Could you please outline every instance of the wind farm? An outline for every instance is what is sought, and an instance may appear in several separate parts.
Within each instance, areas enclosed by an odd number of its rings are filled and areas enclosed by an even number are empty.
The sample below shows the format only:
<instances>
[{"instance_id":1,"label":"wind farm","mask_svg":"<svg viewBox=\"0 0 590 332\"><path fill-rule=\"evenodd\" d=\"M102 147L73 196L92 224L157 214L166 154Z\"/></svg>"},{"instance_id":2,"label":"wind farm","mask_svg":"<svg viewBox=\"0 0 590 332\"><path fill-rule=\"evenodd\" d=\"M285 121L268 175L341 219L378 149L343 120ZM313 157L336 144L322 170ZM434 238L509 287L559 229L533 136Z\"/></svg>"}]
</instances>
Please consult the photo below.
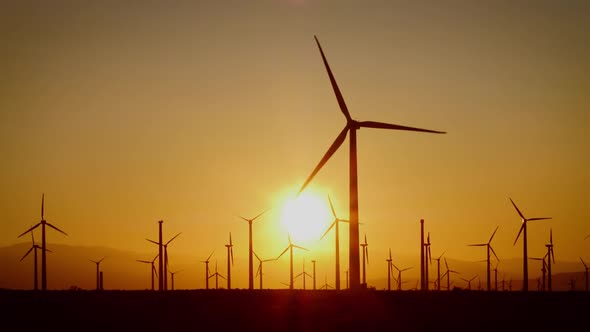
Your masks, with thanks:
<instances>
[{"instance_id":1,"label":"wind farm","mask_svg":"<svg viewBox=\"0 0 590 332\"><path fill-rule=\"evenodd\" d=\"M0 165L0 210L3 216L0 234L0 309L5 329L20 326L35 330L282 330L296 331L399 330L466 330L522 327L527 330L571 330L582 323L589 300L590 226L588 161L590 121L586 88L590 54L587 41L589 4L582 2L490 3L484 6L465 1L450 5L430 0L425 3L313 1L308 0L183 2L164 7L157 3L83 4L58 1L51 4L14 3L4 8L4 81L0 115L3 161Z\"/></svg>"}]
</instances>

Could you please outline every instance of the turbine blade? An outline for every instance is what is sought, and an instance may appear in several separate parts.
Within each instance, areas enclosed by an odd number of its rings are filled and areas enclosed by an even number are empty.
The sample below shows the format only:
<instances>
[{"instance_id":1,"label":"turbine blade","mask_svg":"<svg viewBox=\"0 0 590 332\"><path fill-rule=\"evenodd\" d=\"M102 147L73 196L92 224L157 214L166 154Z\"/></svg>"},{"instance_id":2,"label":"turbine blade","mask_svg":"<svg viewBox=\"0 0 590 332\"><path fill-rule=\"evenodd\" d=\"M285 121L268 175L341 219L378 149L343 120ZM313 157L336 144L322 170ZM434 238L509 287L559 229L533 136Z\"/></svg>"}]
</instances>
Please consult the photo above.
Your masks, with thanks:
<instances>
[{"instance_id":1,"label":"turbine blade","mask_svg":"<svg viewBox=\"0 0 590 332\"><path fill-rule=\"evenodd\" d=\"M358 123L361 127L374 128L382 129L399 130L409 131L424 132L431 133L446 134L446 132L418 128L406 126L391 124L379 122L369 121L363 121Z\"/></svg>"},{"instance_id":2,"label":"turbine blade","mask_svg":"<svg viewBox=\"0 0 590 332\"><path fill-rule=\"evenodd\" d=\"M40 225L42 224L40 223L36 224L35 226L33 226L26 231L19 235L17 238L21 237L27 233L35 229L36 228Z\"/></svg>"},{"instance_id":3,"label":"turbine blade","mask_svg":"<svg viewBox=\"0 0 590 332\"><path fill-rule=\"evenodd\" d=\"M315 176L323 166L330 158L342 144L346 137L349 128L347 124L344 128L322 158L311 174L304 183L300 189L297 194L298 196L302 192Z\"/></svg>"},{"instance_id":4,"label":"turbine blade","mask_svg":"<svg viewBox=\"0 0 590 332\"><path fill-rule=\"evenodd\" d=\"M320 239L320 240L324 238L327 233L333 228L337 221L334 221L323 234Z\"/></svg>"},{"instance_id":5,"label":"turbine blade","mask_svg":"<svg viewBox=\"0 0 590 332\"><path fill-rule=\"evenodd\" d=\"M555 264L554 251L552 246L550 250L551 254L551 258L553 262L553 264Z\"/></svg>"},{"instance_id":6,"label":"turbine blade","mask_svg":"<svg viewBox=\"0 0 590 332\"><path fill-rule=\"evenodd\" d=\"M467 246L487 246L487 243L483 244L470 244Z\"/></svg>"},{"instance_id":7,"label":"turbine blade","mask_svg":"<svg viewBox=\"0 0 590 332\"><path fill-rule=\"evenodd\" d=\"M319 49L325 66L330 79L331 84L337 99L340 108L347 120L347 123L353 120L352 119L343 98L335 79L330 68L321 46L317 37L315 35L314 37Z\"/></svg>"},{"instance_id":8,"label":"turbine blade","mask_svg":"<svg viewBox=\"0 0 590 332\"><path fill-rule=\"evenodd\" d=\"M62 233L67 236L68 234L56 227L49 223L46 223L46 225Z\"/></svg>"},{"instance_id":9,"label":"turbine blade","mask_svg":"<svg viewBox=\"0 0 590 332\"><path fill-rule=\"evenodd\" d=\"M587 266L581 257L580 258L579 256L580 260L586 269L589 268Z\"/></svg>"},{"instance_id":10,"label":"turbine blade","mask_svg":"<svg viewBox=\"0 0 590 332\"><path fill-rule=\"evenodd\" d=\"M292 245L295 249L296 248L308 251L310 250L308 249L294 244Z\"/></svg>"},{"instance_id":11,"label":"turbine blade","mask_svg":"<svg viewBox=\"0 0 590 332\"><path fill-rule=\"evenodd\" d=\"M492 243L491 242L499 227L498 225L495 230L489 240L488 243Z\"/></svg>"},{"instance_id":12,"label":"turbine blade","mask_svg":"<svg viewBox=\"0 0 590 332\"><path fill-rule=\"evenodd\" d=\"M102 262L105 258L104 256L103 258L101 258L98 262L98 263Z\"/></svg>"},{"instance_id":13,"label":"turbine blade","mask_svg":"<svg viewBox=\"0 0 590 332\"><path fill-rule=\"evenodd\" d=\"M445 264L447 270L449 270L448 264L445 256L444 260Z\"/></svg>"},{"instance_id":14,"label":"turbine blade","mask_svg":"<svg viewBox=\"0 0 590 332\"><path fill-rule=\"evenodd\" d=\"M156 270L155 266L152 265L152 269L155 276L158 277L157 268Z\"/></svg>"},{"instance_id":15,"label":"turbine blade","mask_svg":"<svg viewBox=\"0 0 590 332\"><path fill-rule=\"evenodd\" d=\"M512 204L515 208L518 213L522 219L526 219L516 205L511 198L509 198Z\"/></svg>"},{"instance_id":16,"label":"turbine blade","mask_svg":"<svg viewBox=\"0 0 590 332\"><path fill-rule=\"evenodd\" d=\"M177 234L167 242L166 243L165 245L167 245L180 235L182 232L180 232Z\"/></svg>"},{"instance_id":17,"label":"turbine blade","mask_svg":"<svg viewBox=\"0 0 590 332\"><path fill-rule=\"evenodd\" d=\"M231 261L232 267L234 264L234 260L233 249L234 248L230 247Z\"/></svg>"},{"instance_id":18,"label":"turbine blade","mask_svg":"<svg viewBox=\"0 0 590 332\"><path fill-rule=\"evenodd\" d=\"M259 263L258 268L256 273L255 278L258 277L261 267L261 265L263 264Z\"/></svg>"},{"instance_id":19,"label":"turbine blade","mask_svg":"<svg viewBox=\"0 0 590 332\"><path fill-rule=\"evenodd\" d=\"M156 258L157 259L159 255L159 252L154 258L152 261L152 263L155 262Z\"/></svg>"},{"instance_id":20,"label":"turbine blade","mask_svg":"<svg viewBox=\"0 0 590 332\"><path fill-rule=\"evenodd\" d=\"M208 257L206 261L210 261L209 260L213 254L214 252L213 250L210 255Z\"/></svg>"},{"instance_id":21,"label":"turbine blade","mask_svg":"<svg viewBox=\"0 0 590 332\"><path fill-rule=\"evenodd\" d=\"M369 245L365 246L366 254L367 264L369 264L369 255L368 246Z\"/></svg>"},{"instance_id":22,"label":"turbine blade","mask_svg":"<svg viewBox=\"0 0 590 332\"><path fill-rule=\"evenodd\" d=\"M137 262L148 263L146 264L151 264L152 262L144 260L136 260Z\"/></svg>"},{"instance_id":23,"label":"turbine blade","mask_svg":"<svg viewBox=\"0 0 590 332\"><path fill-rule=\"evenodd\" d=\"M389 258L392 262L392 257L391 250L389 247Z\"/></svg>"},{"instance_id":24,"label":"turbine blade","mask_svg":"<svg viewBox=\"0 0 590 332\"><path fill-rule=\"evenodd\" d=\"M446 248L440 256L439 256L437 260L440 260L446 252Z\"/></svg>"},{"instance_id":25,"label":"turbine blade","mask_svg":"<svg viewBox=\"0 0 590 332\"><path fill-rule=\"evenodd\" d=\"M229 242L230 246L233 246L231 232L229 234Z\"/></svg>"},{"instance_id":26,"label":"turbine blade","mask_svg":"<svg viewBox=\"0 0 590 332\"><path fill-rule=\"evenodd\" d=\"M28 256L30 252L35 248L33 247L32 246L20 260L21 261L27 256Z\"/></svg>"},{"instance_id":27,"label":"turbine blade","mask_svg":"<svg viewBox=\"0 0 590 332\"><path fill-rule=\"evenodd\" d=\"M290 249L290 246L288 246L277 258L277 260Z\"/></svg>"},{"instance_id":28,"label":"turbine blade","mask_svg":"<svg viewBox=\"0 0 590 332\"><path fill-rule=\"evenodd\" d=\"M41 218L43 221L44 217L44 193L42 193L42 198L41 213Z\"/></svg>"},{"instance_id":29,"label":"turbine blade","mask_svg":"<svg viewBox=\"0 0 590 332\"><path fill-rule=\"evenodd\" d=\"M489 247L491 251L496 258L498 261L499 259L494 250L492 246L490 245Z\"/></svg>"},{"instance_id":30,"label":"turbine blade","mask_svg":"<svg viewBox=\"0 0 590 332\"><path fill-rule=\"evenodd\" d=\"M35 245L34 232L31 232L32 241L33 247Z\"/></svg>"},{"instance_id":31,"label":"turbine blade","mask_svg":"<svg viewBox=\"0 0 590 332\"><path fill-rule=\"evenodd\" d=\"M543 220L553 219L550 217L541 217L539 218L532 218L526 220L528 221Z\"/></svg>"},{"instance_id":32,"label":"turbine blade","mask_svg":"<svg viewBox=\"0 0 590 332\"><path fill-rule=\"evenodd\" d=\"M261 261L260 257L253 251L252 251L256 258L260 261Z\"/></svg>"},{"instance_id":33,"label":"turbine blade","mask_svg":"<svg viewBox=\"0 0 590 332\"><path fill-rule=\"evenodd\" d=\"M333 204L329 195L328 196L329 202L332 213L335 219L336 218L337 220L337 216L335 210L333 206Z\"/></svg>"},{"instance_id":34,"label":"turbine blade","mask_svg":"<svg viewBox=\"0 0 590 332\"><path fill-rule=\"evenodd\" d=\"M145 239L148 241L157 245L159 245L159 243L155 241L149 239Z\"/></svg>"},{"instance_id":35,"label":"turbine blade","mask_svg":"<svg viewBox=\"0 0 590 332\"><path fill-rule=\"evenodd\" d=\"M552 245L553 244L552 239L552 229L550 229L550 244Z\"/></svg>"},{"instance_id":36,"label":"turbine blade","mask_svg":"<svg viewBox=\"0 0 590 332\"><path fill-rule=\"evenodd\" d=\"M251 220L252 222L268 211L271 209L267 209L260 213Z\"/></svg>"},{"instance_id":37,"label":"turbine blade","mask_svg":"<svg viewBox=\"0 0 590 332\"><path fill-rule=\"evenodd\" d=\"M526 222L525 220L522 224L520 229L515 240L513 245L515 245L519 237L522 232L522 231L524 228Z\"/></svg>"}]
</instances>

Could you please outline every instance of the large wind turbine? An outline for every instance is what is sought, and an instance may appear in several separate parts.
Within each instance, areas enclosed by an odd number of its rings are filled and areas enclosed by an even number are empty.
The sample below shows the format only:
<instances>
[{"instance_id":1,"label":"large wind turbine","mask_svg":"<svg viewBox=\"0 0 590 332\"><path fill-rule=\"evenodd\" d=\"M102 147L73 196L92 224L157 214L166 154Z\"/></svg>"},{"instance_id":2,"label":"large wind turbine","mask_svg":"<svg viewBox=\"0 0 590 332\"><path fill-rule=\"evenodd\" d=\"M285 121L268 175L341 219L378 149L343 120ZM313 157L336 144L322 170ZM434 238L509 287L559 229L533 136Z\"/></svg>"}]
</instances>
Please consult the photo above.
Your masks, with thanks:
<instances>
[{"instance_id":1,"label":"large wind turbine","mask_svg":"<svg viewBox=\"0 0 590 332\"><path fill-rule=\"evenodd\" d=\"M253 252L259 263L257 270L256 275L257 278L260 274L259 283L260 289L263 289L263 263L276 260L278 258L267 259L263 260L254 252Z\"/></svg>"},{"instance_id":2,"label":"large wind turbine","mask_svg":"<svg viewBox=\"0 0 590 332\"><path fill-rule=\"evenodd\" d=\"M446 250L437 258L435 258L435 261L437 261L437 287L436 287L439 292L441 290L441 286L440 282L441 280L440 267L440 261L444 255L446 251Z\"/></svg>"},{"instance_id":3,"label":"large wind turbine","mask_svg":"<svg viewBox=\"0 0 590 332\"><path fill-rule=\"evenodd\" d=\"M324 238L327 233L333 228L335 229L335 289L340 291L340 271L339 248L339 222L348 222L347 220L339 219L337 216L330 197L328 194L328 198L331 210L334 217L334 221L328 228L321 237L320 240Z\"/></svg>"},{"instance_id":4,"label":"large wind turbine","mask_svg":"<svg viewBox=\"0 0 590 332\"><path fill-rule=\"evenodd\" d=\"M206 260L200 262L206 263L205 264L205 275L206 289L209 289L209 276L210 278L209 271L209 260L213 254L214 252L213 250L209 256L208 256Z\"/></svg>"},{"instance_id":5,"label":"large wind turbine","mask_svg":"<svg viewBox=\"0 0 590 332\"><path fill-rule=\"evenodd\" d=\"M294 278L293 271L293 248L296 248L308 251L308 249L294 244L291 242L290 235L288 237L289 244L285 249L277 258L277 260L285 253L290 250L290 282L289 289L293 290L293 282Z\"/></svg>"},{"instance_id":6,"label":"large wind turbine","mask_svg":"<svg viewBox=\"0 0 590 332\"><path fill-rule=\"evenodd\" d=\"M366 279L366 264L369 264L369 260L368 245L366 234L365 233L364 239L364 243L359 244L362 248L363 260L362 270L363 268L362 275L362 280L363 288L367 288Z\"/></svg>"},{"instance_id":7,"label":"large wind turbine","mask_svg":"<svg viewBox=\"0 0 590 332\"><path fill-rule=\"evenodd\" d=\"M163 275L160 275L161 279L163 279L163 289L166 290L168 289L168 281L167 277L168 271L167 272L168 266L168 259L167 248L170 243L182 233L180 232L177 234L164 244L160 244L160 243L149 239L145 239L148 241L155 244L160 246L163 247L164 262L163 263Z\"/></svg>"},{"instance_id":8,"label":"large wind turbine","mask_svg":"<svg viewBox=\"0 0 590 332\"><path fill-rule=\"evenodd\" d=\"M154 273L156 277L158 277L157 272L155 266L155 261L159 256L159 254L157 254L152 261L142 260L136 260L139 262L152 265L151 266L151 289L153 292L154 288Z\"/></svg>"},{"instance_id":9,"label":"large wind turbine","mask_svg":"<svg viewBox=\"0 0 590 332\"><path fill-rule=\"evenodd\" d=\"M31 247L20 260L21 261L28 256L31 251L34 251L34 290L37 291L38 289L38 259L37 250L42 248L38 245L35 242L34 236L34 232L31 232L32 241L32 245ZM45 250L51 252L51 250L47 249Z\"/></svg>"},{"instance_id":10,"label":"large wind turbine","mask_svg":"<svg viewBox=\"0 0 590 332\"><path fill-rule=\"evenodd\" d=\"M490 251L492 252L494 256L495 256L497 260L498 258L496 254L491 245L491 242L493 238L499 227L500 226L497 226L487 243L473 244L468 245L471 246L485 246L487 250L487 290L490 291L491 289L491 279L490 274L491 270L490 257Z\"/></svg>"},{"instance_id":11,"label":"large wind turbine","mask_svg":"<svg viewBox=\"0 0 590 332\"><path fill-rule=\"evenodd\" d=\"M42 275L41 286L43 291L47 290L47 285L46 252L47 251L46 244L46 235L45 233L46 225L62 233L67 236L67 234L61 230L46 221L44 217L44 194L42 194L41 215L41 220L40 222L18 236L21 237L27 233L32 231L36 228L41 225L42 233L42 241L41 252L42 260L41 277Z\"/></svg>"},{"instance_id":12,"label":"large wind turbine","mask_svg":"<svg viewBox=\"0 0 590 332\"><path fill-rule=\"evenodd\" d=\"M349 211L349 216L350 220L349 227L349 252L350 286L352 290L360 289L359 232L358 190L357 173L357 150L356 131L363 127L396 130L400 130L435 133L445 133L443 132L430 130L385 123L370 121L359 121L355 120L351 117L339 88L333 75L318 39L314 36L335 94L340 108L346 119L346 125L329 148L311 174L304 183L299 191L300 194L324 165L343 143L349 131L350 132L349 177L349 198L350 202Z\"/></svg>"},{"instance_id":13,"label":"large wind turbine","mask_svg":"<svg viewBox=\"0 0 590 332\"><path fill-rule=\"evenodd\" d=\"M229 236L229 244L224 245L227 249L227 288L231 290L231 266L233 266L234 261L233 256L233 247L231 233L230 231ZM231 265L230 263L230 258L231 260Z\"/></svg>"},{"instance_id":14,"label":"large wind turbine","mask_svg":"<svg viewBox=\"0 0 590 332\"><path fill-rule=\"evenodd\" d=\"M240 216L240 218L248 222L249 230L249 250L248 254L249 260L249 286L248 286L250 290L254 289L254 283L253 262L253 251L252 230L252 225L253 221L254 221L263 214L269 210L265 210L253 218L252 219L248 219Z\"/></svg>"},{"instance_id":15,"label":"large wind turbine","mask_svg":"<svg viewBox=\"0 0 590 332\"><path fill-rule=\"evenodd\" d=\"M523 233L523 291L528 291L528 275L527 242L527 223L530 221L551 219L551 217L531 218L525 218L521 212L511 198L509 198L512 204L522 219L522 224L513 245L515 245L521 233Z\"/></svg>"},{"instance_id":16,"label":"large wind turbine","mask_svg":"<svg viewBox=\"0 0 590 332\"><path fill-rule=\"evenodd\" d=\"M100 290L100 267L99 269L100 264L104 259L104 257L97 261L91 260L88 261L92 262L96 264L96 290Z\"/></svg>"}]
</instances>

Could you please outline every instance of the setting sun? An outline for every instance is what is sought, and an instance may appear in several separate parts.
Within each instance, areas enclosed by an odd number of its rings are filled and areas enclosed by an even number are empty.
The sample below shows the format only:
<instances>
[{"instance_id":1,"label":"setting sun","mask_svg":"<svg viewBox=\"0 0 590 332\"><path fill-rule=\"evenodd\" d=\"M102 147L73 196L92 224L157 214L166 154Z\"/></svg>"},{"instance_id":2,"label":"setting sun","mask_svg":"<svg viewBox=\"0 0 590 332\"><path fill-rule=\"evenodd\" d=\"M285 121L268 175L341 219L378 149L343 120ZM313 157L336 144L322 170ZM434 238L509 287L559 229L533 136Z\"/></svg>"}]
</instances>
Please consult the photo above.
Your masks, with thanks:
<instances>
[{"instance_id":1,"label":"setting sun","mask_svg":"<svg viewBox=\"0 0 590 332\"><path fill-rule=\"evenodd\" d=\"M330 218L330 214L327 202L314 194L303 193L298 197L287 201L284 206L281 215L281 222L282 226L290 235L293 242L308 242L318 240L329 224Z\"/></svg>"}]
</instances>

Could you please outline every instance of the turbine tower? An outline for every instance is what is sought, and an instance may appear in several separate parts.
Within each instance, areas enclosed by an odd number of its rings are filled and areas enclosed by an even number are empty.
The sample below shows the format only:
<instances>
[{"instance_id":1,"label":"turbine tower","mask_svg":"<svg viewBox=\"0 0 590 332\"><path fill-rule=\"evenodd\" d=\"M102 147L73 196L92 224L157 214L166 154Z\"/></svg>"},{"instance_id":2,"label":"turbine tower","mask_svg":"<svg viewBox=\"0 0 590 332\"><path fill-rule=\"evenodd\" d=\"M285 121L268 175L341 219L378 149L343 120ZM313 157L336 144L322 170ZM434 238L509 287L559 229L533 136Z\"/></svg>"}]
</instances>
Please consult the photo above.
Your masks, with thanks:
<instances>
[{"instance_id":1,"label":"turbine tower","mask_svg":"<svg viewBox=\"0 0 590 332\"><path fill-rule=\"evenodd\" d=\"M554 265L555 264L554 253L554 249L552 238L552 229L550 229L550 243L546 244L547 250L547 269L548 277L547 281L548 291L552 291L552 261Z\"/></svg>"},{"instance_id":2,"label":"turbine tower","mask_svg":"<svg viewBox=\"0 0 590 332\"><path fill-rule=\"evenodd\" d=\"M240 216L240 218L247 222L248 222L249 232L249 250L248 254L249 260L249 272L248 279L249 277L249 282L248 286L250 290L254 289L254 284L253 261L253 251L252 228L252 223L259 217L263 214L269 210L265 210L253 218L252 219L248 219Z\"/></svg>"},{"instance_id":3,"label":"turbine tower","mask_svg":"<svg viewBox=\"0 0 590 332\"><path fill-rule=\"evenodd\" d=\"M206 260L200 262L206 263L205 264L205 277L206 289L209 289L209 276L210 278L209 271L209 261L214 252L213 250L209 256L208 256Z\"/></svg>"},{"instance_id":4,"label":"turbine tower","mask_svg":"<svg viewBox=\"0 0 590 332\"><path fill-rule=\"evenodd\" d=\"M528 258L527 251L527 223L530 221L551 219L551 217L531 218L525 218L521 211L518 208L512 199L510 198L512 204L518 213L522 220L522 223L520 229L516 238L513 245L515 245L521 233L523 233L523 291L528 291L528 261L527 256Z\"/></svg>"},{"instance_id":5,"label":"turbine tower","mask_svg":"<svg viewBox=\"0 0 590 332\"><path fill-rule=\"evenodd\" d=\"M100 290L100 271L99 267L100 263L104 260L104 257L97 261L89 260L92 262L96 264L96 290Z\"/></svg>"},{"instance_id":6,"label":"turbine tower","mask_svg":"<svg viewBox=\"0 0 590 332\"><path fill-rule=\"evenodd\" d=\"M67 234L61 230L51 224L45 220L44 215L44 194L42 194L41 215L41 221L37 224L33 226L26 231L19 235L18 237L21 237L27 233L32 231L36 228L41 225L42 233L42 237L41 254L42 258L41 269L41 288L43 291L47 290L47 279L46 256L46 252L48 251L46 247L46 225L58 231L67 236Z\"/></svg>"},{"instance_id":7,"label":"turbine tower","mask_svg":"<svg viewBox=\"0 0 590 332\"><path fill-rule=\"evenodd\" d=\"M334 221L328 228L321 237L320 240L324 238L327 233L333 228L335 229L335 289L340 291L340 263L339 256L340 258L339 249L339 222L348 222L347 220L339 219L337 216L330 197L328 194L328 198L331 210L334 217Z\"/></svg>"},{"instance_id":8,"label":"turbine tower","mask_svg":"<svg viewBox=\"0 0 590 332\"><path fill-rule=\"evenodd\" d=\"M224 245L227 249L227 288L231 290L231 265L232 267L234 262L233 255L233 247L231 233L230 231L229 236L229 244ZM231 258L231 263L230 261Z\"/></svg>"},{"instance_id":9,"label":"turbine tower","mask_svg":"<svg viewBox=\"0 0 590 332\"><path fill-rule=\"evenodd\" d=\"M153 292L154 288L154 274L157 278L158 276L155 266L155 261L159 256L159 254L157 254L152 261L142 260L136 260L139 262L152 265L151 266L151 289Z\"/></svg>"},{"instance_id":10,"label":"turbine tower","mask_svg":"<svg viewBox=\"0 0 590 332\"><path fill-rule=\"evenodd\" d=\"M256 277L260 276L259 279L260 290L261 289L263 289L263 263L276 260L276 258L262 260L255 252L253 252L255 257L256 257L259 262L258 269L257 267Z\"/></svg>"},{"instance_id":11,"label":"turbine tower","mask_svg":"<svg viewBox=\"0 0 590 332\"><path fill-rule=\"evenodd\" d=\"M494 250L491 245L491 242L499 227L500 226L497 226L487 243L473 244L468 245L471 246L485 246L487 251L487 261L486 259L487 265L486 264L487 272L486 270L487 280L487 290L490 291L491 289L491 274L490 251L492 252L494 256L495 256L497 260L498 258Z\"/></svg>"},{"instance_id":12,"label":"turbine tower","mask_svg":"<svg viewBox=\"0 0 590 332\"><path fill-rule=\"evenodd\" d=\"M318 38L314 36L339 105L341 111L346 119L346 125L329 148L311 174L304 183L299 191L300 194L323 166L338 149L344 141L349 131L350 133L349 174L349 216L350 220L349 225L349 254L350 286L352 290L356 290L360 289L359 224L358 193L357 162L357 146L356 131L362 128L372 128L437 133L445 133L443 132L423 129L392 124L370 121L358 121L353 119L350 114L319 42Z\"/></svg>"},{"instance_id":13,"label":"turbine tower","mask_svg":"<svg viewBox=\"0 0 590 332\"><path fill-rule=\"evenodd\" d=\"M363 248L362 250L363 258L363 262L362 269L363 267L362 276L362 282L363 288L367 288L366 277L366 264L370 264L369 263L368 244L366 235L365 233L364 239L364 243L359 244Z\"/></svg>"},{"instance_id":14,"label":"turbine tower","mask_svg":"<svg viewBox=\"0 0 590 332\"><path fill-rule=\"evenodd\" d=\"M35 242L34 236L34 232L31 232L32 241L32 245L31 247L20 260L21 261L28 256L31 251L34 251L34 290L37 291L38 289L38 259L37 250L42 248L38 245ZM45 250L51 252L53 252L51 250L47 249Z\"/></svg>"}]
</instances>

